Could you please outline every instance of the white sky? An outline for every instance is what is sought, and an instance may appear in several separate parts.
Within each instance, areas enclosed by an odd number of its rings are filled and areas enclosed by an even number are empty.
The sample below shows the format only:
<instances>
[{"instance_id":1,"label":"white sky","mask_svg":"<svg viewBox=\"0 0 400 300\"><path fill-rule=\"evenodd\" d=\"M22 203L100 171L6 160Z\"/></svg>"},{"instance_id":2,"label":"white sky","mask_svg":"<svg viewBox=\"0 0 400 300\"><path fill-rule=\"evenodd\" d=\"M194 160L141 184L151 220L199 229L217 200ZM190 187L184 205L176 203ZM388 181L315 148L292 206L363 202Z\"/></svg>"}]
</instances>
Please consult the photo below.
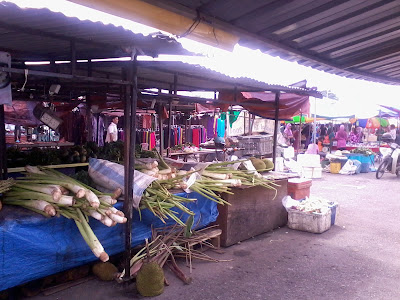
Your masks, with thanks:
<instances>
[{"instance_id":1,"label":"white sky","mask_svg":"<svg viewBox=\"0 0 400 300\"><path fill-rule=\"evenodd\" d=\"M184 62L200 64L213 70L235 77L248 77L273 84L288 85L306 79L309 87L316 87L320 90L330 90L339 97L340 101L332 106L331 101L323 100L317 101L317 114L330 113L338 115L344 115L355 114L360 117L368 117L376 114L379 104L384 104L389 106L400 107L400 86L385 85L378 83L341 77L303 66L261 53L259 50L253 50L237 45L232 53L195 42L185 38L179 40L188 51L207 53L207 58L191 57L180 58ZM147 35L160 30L154 28L88 8L63 0L10 0L21 7L48 8L53 11L61 12L67 16L121 26L136 33L141 33Z\"/></svg>"}]
</instances>

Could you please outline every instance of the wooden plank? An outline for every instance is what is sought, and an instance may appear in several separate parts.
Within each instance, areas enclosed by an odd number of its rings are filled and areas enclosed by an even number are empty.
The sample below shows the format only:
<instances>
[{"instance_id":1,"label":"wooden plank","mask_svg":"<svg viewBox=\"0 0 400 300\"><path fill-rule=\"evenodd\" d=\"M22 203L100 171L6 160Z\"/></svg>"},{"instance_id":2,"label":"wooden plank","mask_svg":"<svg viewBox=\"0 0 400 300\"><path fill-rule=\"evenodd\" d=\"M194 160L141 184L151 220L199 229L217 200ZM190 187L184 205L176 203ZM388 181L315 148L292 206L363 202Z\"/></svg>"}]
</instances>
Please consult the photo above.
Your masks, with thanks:
<instances>
[{"instance_id":1,"label":"wooden plank","mask_svg":"<svg viewBox=\"0 0 400 300\"><path fill-rule=\"evenodd\" d=\"M198 236L196 236L196 241L189 243L189 246L193 246L203 242L211 239L212 240L218 237L222 234L222 230L220 229L209 229L211 230L206 230Z\"/></svg>"},{"instance_id":2,"label":"wooden plank","mask_svg":"<svg viewBox=\"0 0 400 300\"><path fill-rule=\"evenodd\" d=\"M88 163L75 163L73 164L68 164L50 165L44 166L44 167L53 169L66 168L71 168L88 166L90 164ZM26 168L22 167L17 167L15 168L9 168L8 171L10 173L24 172Z\"/></svg>"}]
</instances>

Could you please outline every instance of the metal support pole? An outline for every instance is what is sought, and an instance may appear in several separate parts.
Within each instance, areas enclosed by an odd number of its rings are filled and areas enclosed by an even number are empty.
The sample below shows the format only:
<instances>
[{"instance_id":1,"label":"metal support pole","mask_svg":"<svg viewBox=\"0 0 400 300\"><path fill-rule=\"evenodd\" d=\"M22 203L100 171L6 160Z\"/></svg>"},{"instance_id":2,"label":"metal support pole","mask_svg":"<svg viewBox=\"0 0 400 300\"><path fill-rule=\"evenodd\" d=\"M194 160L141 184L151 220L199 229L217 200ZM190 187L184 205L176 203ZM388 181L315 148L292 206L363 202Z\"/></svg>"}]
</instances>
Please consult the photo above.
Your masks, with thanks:
<instances>
[{"instance_id":1,"label":"metal support pole","mask_svg":"<svg viewBox=\"0 0 400 300\"><path fill-rule=\"evenodd\" d=\"M316 133L317 135L316 128L316 120L317 104L316 106L317 102L315 97L314 99L314 115L313 132L313 142L312 142L313 144L317 143L317 142Z\"/></svg>"},{"instance_id":2,"label":"metal support pole","mask_svg":"<svg viewBox=\"0 0 400 300\"><path fill-rule=\"evenodd\" d=\"M6 146L5 125L4 106L5 105L0 105L0 179L6 180L8 176L7 171L7 167Z\"/></svg>"},{"instance_id":3,"label":"metal support pole","mask_svg":"<svg viewBox=\"0 0 400 300\"><path fill-rule=\"evenodd\" d=\"M132 82L129 93L130 97L128 96L126 100L129 100L125 104L125 128L129 137L125 142L124 155L125 176L124 185L124 210L127 221L125 224L125 274L126 278L130 278L130 268L132 232L133 202L133 191L134 173L135 157L136 135L136 117L137 95L137 55L134 51L128 75L128 79Z\"/></svg>"},{"instance_id":4,"label":"metal support pole","mask_svg":"<svg viewBox=\"0 0 400 300\"><path fill-rule=\"evenodd\" d=\"M159 151L161 156L163 155L164 149L164 143L163 126L163 106L159 105L158 111L159 117L158 119L159 123L159 136L160 140L159 147L160 145Z\"/></svg>"},{"instance_id":5,"label":"metal support pole","mask_svg":"<svg viewBox=\"0 0 400 300\"><path fill-rule=\"evenodd\" d=\"M87 141L92 141L93 134L93 130L92 125L90 120L91 120L92 113L91 112L91 100L90 93L89 93L87 94L86 95L86 106L87 128ZM92 75L92 64L90 59L89 59L87 67L88 77L91 77Z\"/></svg>"},{"instance_id":6,"label":"metal support pole","mask_svg":"<svg viewBox=\"0 0 400 300\"><path fill-rule=\"evenodd\" d=\"M277 143L277 139L279 120L279 108L280 92L276 92L275 97L275 122L274 127L273 146L273 157L274 169L276 164Z\"/></svg>"},{"instance_id":7,"label":"metal support pole","mask_svg":"<svg viewBox=\"0 0 400 300\"><path fill-rule=\"evenodd\" d=\"M76 65L77 61L76 52L76 44L74 40L71 40L70 43L71 61L71 75L75 75L76 73Z\"/></svg>"},{"instance_id":8,"label":"metal support pole","mask_svg":"<svg viewBox=\"0 0 400 300\"><path fill-rule=\"evenodd\" d=\"M170 100L169 103L168 118L169 116L168 123L168 141L167 146L168 144L167 151L167 155L168 157L171 151L171 136L172 118L172 100Z\"/></svg>"},{"instance_id":9,"label":"metal support pole","mask_svg":"<svg viewBox=\"0 0 400 300\"><path fill-rule=\"evenodd\" d=\"M301 133L302 129L301 131L302 121L302 117L303 115L301 111L300 115L299 130L298 134L298 138L297 147L298 147L297 152L299 152L301 147L301 138L302 134Z\"/></svg>"},{"instance_id":10,"label":"metal support pole","mask_svg":"<svg viewBox=\"0 0 400 300\"><path fill-rule=\"evenodd\" d=\"M185 116L185 138L184 143L188 142L188 129L189 131L188 127L189 129L188 124L188 120L185 114L184 118Z\"/></svg>"}]
</instances>

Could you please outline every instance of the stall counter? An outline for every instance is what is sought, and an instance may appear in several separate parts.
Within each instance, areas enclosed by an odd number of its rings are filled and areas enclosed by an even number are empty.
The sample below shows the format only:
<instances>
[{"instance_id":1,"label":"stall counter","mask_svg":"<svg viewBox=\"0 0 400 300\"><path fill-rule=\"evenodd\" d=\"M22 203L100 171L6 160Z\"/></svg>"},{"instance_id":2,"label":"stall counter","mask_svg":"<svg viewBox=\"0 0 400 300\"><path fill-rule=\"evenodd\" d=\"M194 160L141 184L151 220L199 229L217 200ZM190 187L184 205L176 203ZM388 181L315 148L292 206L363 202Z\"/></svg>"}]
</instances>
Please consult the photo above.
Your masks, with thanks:
<instances>
[{"instance_id":1,"label":"stall counter","mask_svg":"<svg viewBox=\"0 0 400 300\"><path fill-rule=\"evenodd\" d=\"M274 190L258 186L247 188L232 188L233 195L229 194L223 194L223 198L233 205L218 206L219 215L216 223L222 228L221 240L221 245L226 247L255 236L272 230L282 226L286 225L288 216L286 209L282 206L282 199L288 194L287 187L288 179L281 179L273 181L280 186L276 188L276 195Z\"/></svg>"}]
</instances>

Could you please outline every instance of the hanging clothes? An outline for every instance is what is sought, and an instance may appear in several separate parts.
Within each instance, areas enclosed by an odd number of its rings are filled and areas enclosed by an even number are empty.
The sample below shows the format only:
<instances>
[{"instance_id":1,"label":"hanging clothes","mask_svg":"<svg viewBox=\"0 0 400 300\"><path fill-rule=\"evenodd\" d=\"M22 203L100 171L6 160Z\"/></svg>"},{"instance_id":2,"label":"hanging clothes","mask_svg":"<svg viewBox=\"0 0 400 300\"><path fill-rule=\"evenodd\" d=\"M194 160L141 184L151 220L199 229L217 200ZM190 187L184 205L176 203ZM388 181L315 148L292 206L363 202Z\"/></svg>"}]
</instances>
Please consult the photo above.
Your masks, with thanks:
<instances>
[{"instance_id":1,"label":"hanging clothes","mask_svg":"<svg viewBox=\"0 0 400 300\"><path fill-rule=\"evenodd\" d=\"M214 124L215 122L214 117L208 117L207 126L207 138L209 139L213 139L215 137L214 132Z\"/></svg>"},{"instance_id":2,"label":"hanging clothes","mask_svg":"<svg viewBox=\"0 0 400 300\"><path fill-rule=\"evenodd\" d=\"M230 128L232 128L232 124L236 121L237 121L238 118L240 114L240 111L230 111L229 114L229 122Z\"/></svg>"},{"instance_id":3,"label":"hanging clothes","mask_svg":"<svg viewBox=\"0 0 400 300\"><path fill-rule=\"evenodd\" d=\"M150 115L143 115L142 118L143 118L142 121L142 128L147 129L153 128L152 127L152 116Z\"/></svg>"},{"instance_id":4,"label":"hanging clothes","mask_svg":"<svg viewBox=\"0 0 400 300\"><path fill-rule=\"evenodd\" d=\"M199 147L200 143L200 129L194 128L196 129L192 129L193 133L193 141L192 141L195 146Z\"/></svg>"},{"instance_id":5,"label":"hanging clothes","mask_svg":"<svg viewBox=\"0 0 400 300\"><path fill-rule=\"evenodd\" d=\"M218 118L217 127L217 136L220 137L224 137L225 135L225 120L219 119Z\"/></svg>"}]
</instances>

